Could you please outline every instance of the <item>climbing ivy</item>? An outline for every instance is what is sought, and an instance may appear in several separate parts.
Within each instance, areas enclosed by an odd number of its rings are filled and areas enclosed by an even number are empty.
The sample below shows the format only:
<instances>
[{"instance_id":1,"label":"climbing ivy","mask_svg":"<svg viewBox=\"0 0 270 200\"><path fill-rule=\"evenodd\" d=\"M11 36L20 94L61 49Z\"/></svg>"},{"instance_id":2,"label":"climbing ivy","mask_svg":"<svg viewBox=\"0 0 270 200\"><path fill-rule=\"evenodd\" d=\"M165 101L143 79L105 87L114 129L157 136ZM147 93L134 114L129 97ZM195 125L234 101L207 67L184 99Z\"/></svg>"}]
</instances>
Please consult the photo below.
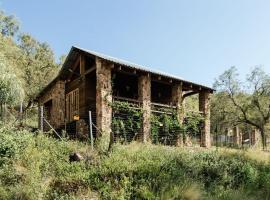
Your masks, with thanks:
<instances>
[{"instance_id":1,"label":"climbing ivy","mask_svg":"<svg viewBox=\"0 0 270 200\"><path fill-rule=\"evenodd\" d=\"M167 109L162 111L162 113L151 113L151 139L154 144L160 143L170 145L174 145L176 140L179 135L181 135L185 138L187 136L194 137L200 134L200 126L203 119L202 115L199 113L187 113L184 120L182 124L179 123L177 116L176 110L172 109ZM126 102L118 101L114 101L109 104L113 108L112 129L115 137L119 142L124 143L130 142L135 139L138 134L141 133L142 123L142 118L143 110L139 107L130 103Z\"/></svg>"},{"instance_id":2,"label":"climbing ivy","mask_svg":"<svg viewBox=\"0 0 270 200\"><path fill-rule=\"evenodd\" d=\"M135 107L131 104L127 102L115 101L111 103L111 106L113 110L112 129L114 133L114 134L120 142L129 142L135 138L141 131L142 123L142 109L140 108Z\"/></svg>"},{"instance_id":3,"label":"climbing ivy","mask_svg":"<svg viewBox=\"0 0 270 200\"><path fill-rule=\"evenodd\" d=\"M202 115L199 113L188 113L185 117L184 121L181 125L177 118L177 114L175 110L170 110L172 111L168 111L161 114L152 114L151 117L151 134L153 143L174 144L175 144L176 140L179 135L182 135L184 139L188 136L191 137L195 137L199 135L200 133L200 129L201 123L203 119ZM171 114L166 114L169 113Z\"/></svg>"},{"instance_id":4,"label":"climbing ivy","mask_svg":"<svg viewBox=\"0 0 270 200\"><path fill-rule=\"evenodd\" d=\"M152 142L155 143L172 144L174 143L178 135L182 134L182 127L179 122L177 118L177 115L175 111L171 110L172 111L160 114L151 114L151 132ZM171 114L166 114L166 113L170 113Z\"/></svg>"}]
</instances>

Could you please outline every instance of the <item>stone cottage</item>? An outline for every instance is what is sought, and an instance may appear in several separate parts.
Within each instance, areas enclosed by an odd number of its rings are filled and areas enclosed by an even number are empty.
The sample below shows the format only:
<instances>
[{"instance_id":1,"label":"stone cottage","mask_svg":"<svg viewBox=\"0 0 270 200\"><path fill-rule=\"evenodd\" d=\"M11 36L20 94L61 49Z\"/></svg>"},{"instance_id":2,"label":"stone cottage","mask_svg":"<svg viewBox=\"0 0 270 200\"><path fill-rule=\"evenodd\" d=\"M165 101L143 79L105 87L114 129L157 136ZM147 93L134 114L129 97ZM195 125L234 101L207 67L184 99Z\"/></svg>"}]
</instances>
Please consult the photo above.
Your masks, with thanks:
<instances>
[{"instance_id":1,"label":"stone cottage","mask_svg":"<svg viewBox=\"0 0 270 200\"><path fill-rule=\"evenodd\" d=\"M39 116L39 125L41 129L47 129L43 121L41 115L48 121L53 128L58 131L66 129L71 134L87 138L89 130L89 111L91 111L94 124L96 128L94 135L97 138L104 134L111 134L112 130L113 109L110 103L116 101L127 102L143 110L140 135L139 139L145 142L150 140L151 126L151 113L158 112L159 108L165 108L169 107L175 109L179 121L183 120L183 112L182 105L185 98L191 95L199 94L199 109L204 119L201 128L201 146L206 147L211 147L210 134L210 97L213 92L211 88L185 80L181 78L171 75L154 71L141 66L95 52L76 47L72 47L57 77L41 91L37 99L41 113L41 109L45 111Z\"/></svg>"}]
</instances>

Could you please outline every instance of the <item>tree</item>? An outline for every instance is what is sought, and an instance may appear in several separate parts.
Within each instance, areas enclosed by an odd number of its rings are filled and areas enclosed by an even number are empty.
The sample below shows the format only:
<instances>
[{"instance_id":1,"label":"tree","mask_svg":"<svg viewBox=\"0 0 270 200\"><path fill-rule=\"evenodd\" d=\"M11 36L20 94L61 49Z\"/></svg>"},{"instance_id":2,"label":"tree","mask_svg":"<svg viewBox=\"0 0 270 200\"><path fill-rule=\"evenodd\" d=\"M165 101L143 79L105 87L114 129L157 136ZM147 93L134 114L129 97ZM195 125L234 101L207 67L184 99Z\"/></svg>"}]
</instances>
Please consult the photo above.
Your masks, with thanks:
<instances>
[{"instance_id":1,"label":"tree","mask_svg":"<svg viewBox=\"0 0 270 200\"><path fill-rule=\"evenodd\" d=\"M3 54L0 53L0 75L1 73L0 80L0 103L1 105L5 104L12 105L19 102L23 99L24 95L24 92L22 87L20 86L22 85L20 81L14 73L11 73L13 72L9 70L10 66L9 64L3 55Z\"/></svg>"},{"instance_id":2,"label":"tree","mask_svg":"<svg viewBox=\"0 0 270 200\"><path fill-rule=\"evenodd\" d=\"M259 67L254 68L248 76L247 76L245 84L241 83L238 78L237 68L233 67L223 73L215 83L215 88L220 92L224 92L224 97L222 102L226 100L230 100L235 111L232 110L230 114L235 115L235 119L237 123L245 123L250 125L260 130L262 141L263 149L265 150L267 146L266 137L266 129L270 119L270 76L267 74Z\"/></svg>"},{"instance_id":3,"label":"tree","mask_svg":"<svg viewBox=\"0 0 270 200\"><path fill-rule=\"evenodd\" d=\"M8 16L2 11L0 11L0 31L3 36L9 36L13 37L14 35L18 33L19 29L19 24L17 19L13 16L12 15Z\"/></svg>"},{"instance_id":4,"label":"tree","mask_svg":"<svg viewBox=\"0 0 270 200\"><path fill-rule=\"evenodd\" d=\"M19 39L19 46L23 53L23 62L21 67L22 69L22 78L23 78L26 90L26 96L28 104L26 108L30 107L33 103L34 100L39 92L55 77L60 67L55 63L54 54L48 44L39 42L28 34L22 34Z\"/></svg>"}]
</instances>

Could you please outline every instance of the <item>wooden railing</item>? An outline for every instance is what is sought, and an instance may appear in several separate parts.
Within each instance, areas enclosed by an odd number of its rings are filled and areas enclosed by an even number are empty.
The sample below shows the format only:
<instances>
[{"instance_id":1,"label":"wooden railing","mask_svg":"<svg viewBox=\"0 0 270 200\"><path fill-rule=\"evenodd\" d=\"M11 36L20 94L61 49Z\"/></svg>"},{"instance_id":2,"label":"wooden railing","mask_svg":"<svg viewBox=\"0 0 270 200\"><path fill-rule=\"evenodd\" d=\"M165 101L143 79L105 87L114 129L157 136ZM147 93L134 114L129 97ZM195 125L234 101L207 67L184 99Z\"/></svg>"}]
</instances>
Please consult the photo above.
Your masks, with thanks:
<instances>
[{"instance_id":1,"label":"wooden railing","mask_svg":"<svg viewBox=\"0 0 270 200\"><path fill-rule=\"evenodd\" d=\"M164 113L168 114L172 114L173 111L176 110L176 106L165 104L155 103L151 103L151 111L154 113L158 113L162 114Z\"/></svg>"},{"instance_id":2,"label":"wooden railing","mask_svg":"<svg viewBox=\"0 0 270 200\"><path fill-rule=\"evenodd\" d=\"M136 99L127 98L123 97L113 96L113 101L125 102L129 103L132 107L141 107L142 105L142 101L140 101Z\"/></svg>"}]
</instances>

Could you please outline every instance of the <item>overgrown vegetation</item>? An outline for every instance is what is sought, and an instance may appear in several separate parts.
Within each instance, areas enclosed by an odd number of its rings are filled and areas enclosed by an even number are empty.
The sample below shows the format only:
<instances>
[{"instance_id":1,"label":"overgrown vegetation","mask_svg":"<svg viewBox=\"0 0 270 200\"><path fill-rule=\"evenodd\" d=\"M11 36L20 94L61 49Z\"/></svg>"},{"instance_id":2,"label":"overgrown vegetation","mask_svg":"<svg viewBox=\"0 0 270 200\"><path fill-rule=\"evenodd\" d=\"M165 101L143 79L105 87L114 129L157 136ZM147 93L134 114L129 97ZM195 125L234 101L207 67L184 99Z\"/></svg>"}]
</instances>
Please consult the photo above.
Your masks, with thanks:
<instances>
[{"instance_id":1,"label":"overgrown vegetation","mask_svg":"<svg viewBox=\"0 0 270 200\"><path fill-rule=\"evenodd\" d=\"M216 150L205 150L189 149L151 145L146 145L135 143L125 146L116 144L109 155L105 156L92 151L85 143L66 140L62 141L47 137L39 132L34 134L24 131L17 131L12 128L0 128L0 199L19 199L23 200L52 199L169 199L270 199L270 184L269 179L270 175L269 154L264 152L264 160L260 155L252 156L247 152ZM69 162L69 155L73 152L79 152L85 159L80 162Z\"/></svg>"},{"instance_id":2,"label":"overgrown vegetation","mask_svg":"<svg viewBox=\"0 0 270 200\"><path fill-rule=\"evenodd\" d=\"M130 142L135 139L136 135L137 137L141 131L142 123L142 112L143 112L141 108L132 106L132 105L127 102L114 101L111 105L113 112L112 127L115 137L118 141L119 142L123 143Z\"/></svg>"}]
</instances>

